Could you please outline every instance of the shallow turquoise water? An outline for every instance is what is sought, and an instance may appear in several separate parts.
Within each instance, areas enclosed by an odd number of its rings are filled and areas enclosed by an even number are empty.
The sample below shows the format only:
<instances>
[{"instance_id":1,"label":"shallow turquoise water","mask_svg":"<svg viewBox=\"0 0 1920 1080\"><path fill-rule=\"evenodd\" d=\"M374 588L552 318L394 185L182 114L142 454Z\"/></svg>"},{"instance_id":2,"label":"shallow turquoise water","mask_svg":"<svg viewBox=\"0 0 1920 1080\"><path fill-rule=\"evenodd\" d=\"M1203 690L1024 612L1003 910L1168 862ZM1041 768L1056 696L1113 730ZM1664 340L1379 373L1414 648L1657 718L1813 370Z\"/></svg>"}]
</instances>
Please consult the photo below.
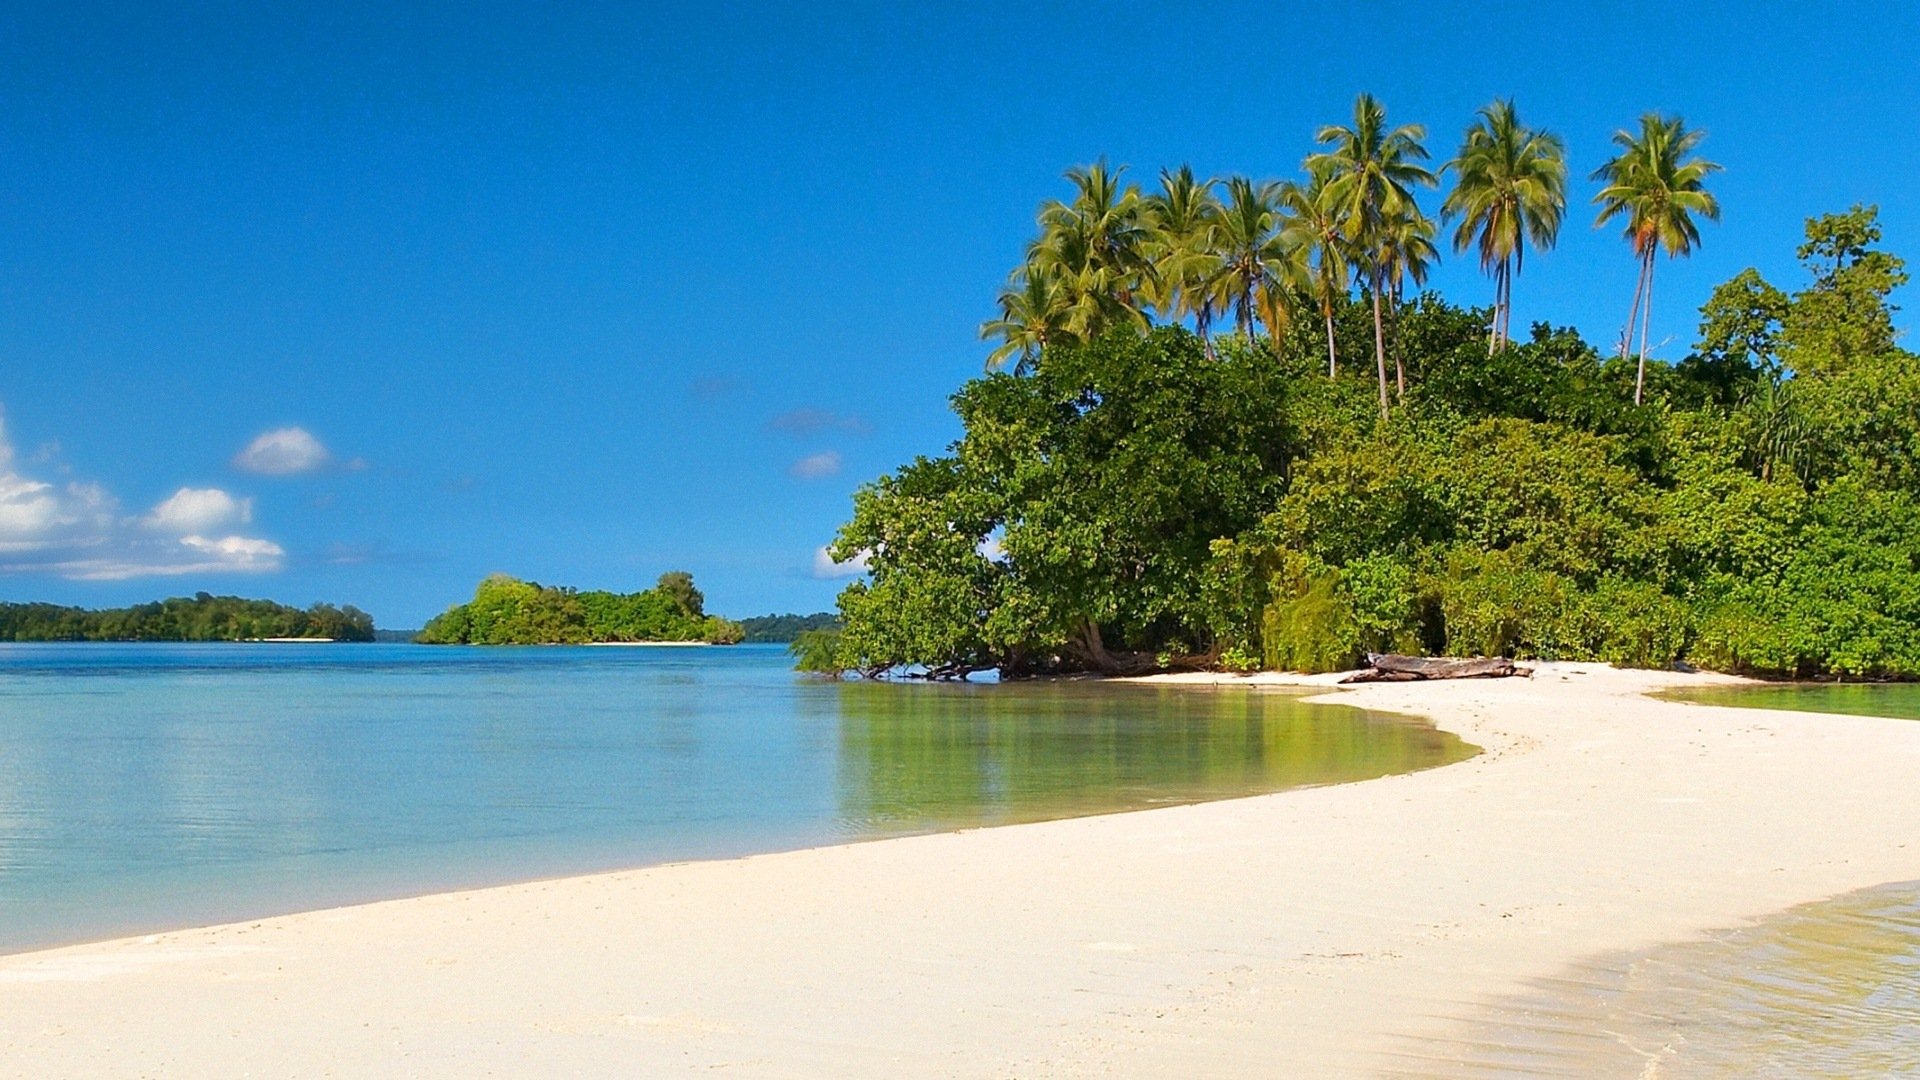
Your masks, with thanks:
<instances>
[{"instance_id":1,"label":"shallow turquoise water","mask_svg":"<svg viewBox=\"0 0 1920 1080\"><path fill-rule=\"evenodd\" d=\"M1862 683L1779 683L1745 686L1712 687L1671 691L1661 696L1671 699L1710 705L1778 709L1887 717L1901 719L1920 719L1920 684L1908 683L1882 684Z\"/></svg>"},{"instance_id":2,"label":"shallow turquoise water","mask_svg":"<svg viewBox=\"0 0 1920 1080\"><path fill-rule=\"evenodd\" d=\"M0 951L480 884L1007 821L1033 820L1346 781L1443 764L1473 752L1453 737L1396 717L1301 702L1285 694L1084 684L945 686L828 683L794 677L780 647L712 649L478 649L369 645L0 645Z\"/></svg>"}]
</instances>

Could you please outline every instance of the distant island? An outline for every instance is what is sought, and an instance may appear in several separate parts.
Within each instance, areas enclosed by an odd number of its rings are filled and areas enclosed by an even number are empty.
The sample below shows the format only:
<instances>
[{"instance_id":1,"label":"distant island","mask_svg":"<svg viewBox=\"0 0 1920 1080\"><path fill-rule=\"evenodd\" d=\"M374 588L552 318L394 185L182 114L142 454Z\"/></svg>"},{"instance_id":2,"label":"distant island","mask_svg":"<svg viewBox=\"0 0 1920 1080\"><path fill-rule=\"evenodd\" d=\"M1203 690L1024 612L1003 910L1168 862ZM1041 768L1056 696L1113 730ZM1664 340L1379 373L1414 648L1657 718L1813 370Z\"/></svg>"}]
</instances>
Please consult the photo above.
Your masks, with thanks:
<instances>
[{"instance_id":1,"label":"distant island","mask_svg":"<svg viewBox=\"0 0 1920 1080\"><path fill-rule=\"evenodd\" d=\"M372 616L354 607L317 603L305 610L267 600L211 595L202 591L191 598L177 597L126 608L93 610L45 603L0 603L0 641L25 642L85 641L116 642L153 641L199 642L298 639L363 642L375 640Z\"/></svg>"},{"instance_id":2,"label":"distant island","mask_svg":"<svg viewBox=\"0 0 1920 1080\"><path fill-rule=\"evenodd\" d=\"M770 643L785 644L793 642L803 634L816 631L834 631L840 629L841 621L837 614L828 611L805 615L789 613L764 615L740 620L746 643Z\"/></svg>"},{"instance_id":3,"label":"distant island","mask_svg":"<svg viewBox=\"0 0 1920 1080\"><path fill-rule=\"evenodd\" d=\"M678 642L737 644L746 637L741 623L704 613L704 598L686 571L663 573L654 588L629 594L546 586L498 573L480 582L471 601L453 607L429 621L414 640L424 644L465 644L498 645Z\"/></svg>"}]
</instances>

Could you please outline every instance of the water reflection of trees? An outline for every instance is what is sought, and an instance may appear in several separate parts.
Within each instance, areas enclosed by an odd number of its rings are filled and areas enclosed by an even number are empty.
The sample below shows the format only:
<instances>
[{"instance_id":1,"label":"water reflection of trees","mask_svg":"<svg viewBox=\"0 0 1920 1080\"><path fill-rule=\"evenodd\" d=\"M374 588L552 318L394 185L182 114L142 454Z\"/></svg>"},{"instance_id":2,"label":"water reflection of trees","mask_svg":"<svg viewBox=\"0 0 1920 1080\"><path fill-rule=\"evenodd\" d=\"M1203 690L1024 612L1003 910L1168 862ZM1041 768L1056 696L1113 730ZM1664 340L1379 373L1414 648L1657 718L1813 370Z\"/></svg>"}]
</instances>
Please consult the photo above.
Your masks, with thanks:
<instances>
[{"instance_id":1,"label":"water reflection of trees","mask_svg":"<svg viewBox=\"0 0 1920 1080\"><path fill-rule=\"evenodd\" d=\"M1221 691L1066 683L956 687L855 682L832 686L816 704L833 712L839 739L837 772L839 809L846 820L881 832L1040 819L1369 778L1458 760L1471 752L1459 740L1425 725L1344 707L1305 704L1291 695L1239 690Z\"/></svg>"}]
</instances>

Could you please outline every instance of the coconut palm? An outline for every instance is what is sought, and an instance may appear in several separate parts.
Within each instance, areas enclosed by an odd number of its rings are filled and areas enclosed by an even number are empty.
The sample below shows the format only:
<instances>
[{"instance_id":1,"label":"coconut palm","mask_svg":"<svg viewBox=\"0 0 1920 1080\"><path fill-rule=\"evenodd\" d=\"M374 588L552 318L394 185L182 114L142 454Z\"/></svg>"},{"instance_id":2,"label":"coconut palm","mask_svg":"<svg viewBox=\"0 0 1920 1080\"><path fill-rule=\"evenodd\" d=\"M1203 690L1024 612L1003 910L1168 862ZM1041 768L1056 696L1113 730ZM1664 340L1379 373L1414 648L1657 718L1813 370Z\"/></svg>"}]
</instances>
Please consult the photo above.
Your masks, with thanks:
<instances>
[{"instance_id":1,"label":"coconut palm","mask_svg":"<svg viewBox=\"0 0 1920 1080\"><path fill-rule=\"evenodd\" d=\"M1049 345L1073 342L1077 337L1067 327L1069 314L1066 290L1052 270L1045 266L1029 264L1018 271L999 297L1000 317L984 323L979 332L983 339L999 338L1002 342L987 358L987 368L998 368L1017 356L1016 373L1025 374Z\"/></svg>"},{"instance_id":2,"label":"coconut palm","mask_svg":"<svg viewBox=\"0 0 1920 1080\"><path fill-rule=\"evenodd\" d=\"M1214 286L1221 268L1219 237L1221 204L1214 190L1215 180L1196 181L1191 168L1183 165L1179 170L1161 170L1161 190L1145 198L1145 212L1150 231L1144 247L1153 271L1148 285L1153 303L1172 320L1191 315L1210 359L1214 356L1210 333L1212 321L1218 311Z\"/></svg>"},{"instance_id":3,"label":"coconut palm","mask_svg":"<svg viewBox=\"0 0 1920 1080\"><path fill-rule=\"evenodd\" d=\"M1520 272L1528 244L1541 251L1552 249L1564 217L1566 177L1565 148L1559 137L1547 131L1531 129L1521 124L1511 100L1497 100L1479 111L1479 119L1466 130L1460 150L1440 171L1455 173L1455 185L1441 205L1443 221L1460 220L1452 241L1456 253L1477 247L1482 270L1495 280L1494 310L1489 335L1489 353L1510 340L1512 280Z\"/></svg>"},{"instance_id":4,"label":"coconut palm","mask_svg":"<svg viewBox=\"0 0 1920 1080\"><path fill-rule=\"evenodd\" d=\"M1283 220L1279 206L1281 186L1273 182L1256 183L1244 177L1230 177L1226 182L1226 196L1219 226L1221 268L1217 277L1216 295L1234 314L1238 329L1251 340L1257 320L1266 330L1277 354L1281 335L1288 322L1287 293L1302 282L1304 266L1282 231Z\"/></svg>"},{"instance_id":5,"label":"coconut palm","mask_svg":"<svg viewBox=\"0 0 1920 1080\"><path fill-rule=\"evenodd\" d=\"M1419 124L1388 128L1384 108L1372 95L1363 93L1356 99L1353 126L1328 125L1320 130L1316 141L1331 148L1309 159L1309 170L1317 164L1332 171L1326 195L1342 216L1344 235L1354 248L1357 267L1366 277L1374 315L1376 364L1382 417L1389 409L1387 385L1382 300L1386 267L1379 258L1376 237L1390 215L1415 202L1413 188L1435 186L1434 173L1417 163L1430 157L1422 144L1425 132Z\"/></svg>"},{"instance_id":6,"label":"coconut palm","mask_svg":"<svg viewBox=\"0 0 1920 1080\"><path fill-rule=\"evenodd\" d=\"M1624 233L1641 265L1632 308L1620 342L1620 357L1627 355L1636 319L1640 325L1640 345L1634 399L1639 405L1643 394L1655 253L1664 248L1669 258L1688 254L1701 241L1695 215L1718 221L1719 207L1716 198L1705 190L1705 179L1722 166L1694 155L1706 132L1687 129L1681 118L1649 113L1642 116L1638 135L1622 129L1612 137L1620 152L1591 175L1606 184L1594 200L1603 207L1596 220L1596 228L1617 217L1624 218Z\"/></svg>"},{"instance_id":7,"label":"coconut palm","mask_svg":"<svg viewBox=\"0 0 1920 1080\"><path fill-rule=\"evenodd\" d=\"M1326 338L1329 378L1337 374L1337 357L1333 320L1336 303L1347 295L1349 284L1349 245L1342 231L1342 219L1327 194L1333 171L1324 165L1310 162L1308 180L1304 185L1290 181L1281 188L1281 204L1287 220L1282 229L1292 246L1310 261L1307 287L1322 315Z\"/></svg>"},{"instance_id":8,"label":"coconut palm","mask_svg":"<svg viewBox=\"0 0 1920 1080\"><path fill-rule=\"evenodd\" d=\"M1118 269L1100 256L1102 242L1095 222L1087 217L1064 215L1045 225L1042 233L1029 246L1025 268L1045 270L1060 288L1063 327L1081 338L1092 341L1114 326L1145 323L1145 314L1135 303L1135 293L1141 280L1135 271Z\"/></svg>"},{"instance_id":9,"label":"coconut palm","mask_svg":"<svg viewBox=\"0 0 1920 1080\"><path fill-rule=\"evenodd\" d=\"M1384 218L1374 235L1371 261L1380 268L1382 285L1389 301L1397 333L1399 314L1404 302L1403 291L1408 280L1416 286L1423 285L1439 254L1435 245L1436 225L1411 202ZM1396 345L1394 352L1397 394L1404 396L1406 389L1406 377L1402 350Z\"/></svg>"},{"instance_id":10,"label":"coconut palm","mask_svg":"<svg viewBox=\"0 0 1920 1080\"><path fill-rule=\"evenodd\" d=\"M1065 202L1055 200L1043 205L1039 217L1041 234L1029 251L1029 263L1050 265L1073 295L1072 307L1076 314L1076 332L1091 339L1115 322L1145 322L1135 296L1152 271L1145 249L1148 235L1139 188L1121 181L1126 168L1111 169L1103 160L1069 169L1064 175L1075 187L1074 198Z\"/></svg>"}]
</instances>

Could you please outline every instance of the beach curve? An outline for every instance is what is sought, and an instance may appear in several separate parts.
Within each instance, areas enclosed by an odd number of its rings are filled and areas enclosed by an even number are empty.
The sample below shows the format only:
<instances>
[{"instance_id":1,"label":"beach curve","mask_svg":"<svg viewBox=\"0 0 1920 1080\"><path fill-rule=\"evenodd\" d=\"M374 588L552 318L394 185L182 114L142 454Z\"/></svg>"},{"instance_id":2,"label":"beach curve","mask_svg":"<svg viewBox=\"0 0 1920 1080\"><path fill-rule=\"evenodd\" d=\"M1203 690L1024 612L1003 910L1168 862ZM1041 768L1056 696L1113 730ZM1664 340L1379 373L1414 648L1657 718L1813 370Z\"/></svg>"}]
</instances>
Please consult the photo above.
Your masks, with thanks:
<instances>
[{"instance_id":1,"label":"beach curve","mask_svg":"<svg viewBox=\"0 0 1920 1080\"><path fill-rule=\"evenodd\" d=\"M394 901L0 958L0 1071L12 1076L630 1076L712 1072L771 1077L1368 1075L1403 1064L1408 1046L1449 1037L1460 1006L1493 998L1588 954L1648 947L1869 885L1920 877L1920 795L1909 782L1920 756L1920 723L1700 706L1647 699L1646 691L1718 678L1549 663L1531 680L1374 684L1341 692L1343 703L1425 716L1486 750L1463 764L1377 780L1219 802L670 866Z\"/></svg>"}]
</instances>

